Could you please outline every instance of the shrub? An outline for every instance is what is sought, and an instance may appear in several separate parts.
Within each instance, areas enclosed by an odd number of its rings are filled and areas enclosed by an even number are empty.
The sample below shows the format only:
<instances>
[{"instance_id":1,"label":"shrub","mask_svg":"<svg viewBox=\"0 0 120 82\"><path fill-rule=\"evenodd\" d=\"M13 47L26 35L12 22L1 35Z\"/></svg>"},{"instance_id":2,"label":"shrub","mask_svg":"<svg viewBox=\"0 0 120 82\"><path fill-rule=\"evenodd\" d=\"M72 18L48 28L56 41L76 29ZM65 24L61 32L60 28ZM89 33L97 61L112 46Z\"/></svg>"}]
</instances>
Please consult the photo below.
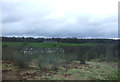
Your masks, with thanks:
<instances>
[{"instance_id":1,"label":"shrub","mask_svg":"<svg viewBox=\"0 0 120 82\"><path fill-rule=\"evenodd\" d=\"M28 68L31 61L31 59L30 55L26 55L17 53L14 57L15 65L16 65L21 68Z\"/></svg>"},{"instance_id":2,"label":"shrub","mask_svg":"<svg viewBox=\"0 0 120 82\"><path fill-rule=\"evenodd\" d=\"M60 57L58 54L49 54L45 53L47 54L39 55L38 60L38 65L39 67L43 66L47 66L45 67L49 68L52 66L56 66L55 67L59 66L61 58Z\"/></svg>"},{"instance_id":3,"label":"shrub","mask_svg":"<svg viewBox=\"0 0 120 82\"><path fill-rule=\"evenodd\" d=\"M2 60L13 60L15 48L13 47L3 46L2 49Z\"/></svg>"}]
</instances>

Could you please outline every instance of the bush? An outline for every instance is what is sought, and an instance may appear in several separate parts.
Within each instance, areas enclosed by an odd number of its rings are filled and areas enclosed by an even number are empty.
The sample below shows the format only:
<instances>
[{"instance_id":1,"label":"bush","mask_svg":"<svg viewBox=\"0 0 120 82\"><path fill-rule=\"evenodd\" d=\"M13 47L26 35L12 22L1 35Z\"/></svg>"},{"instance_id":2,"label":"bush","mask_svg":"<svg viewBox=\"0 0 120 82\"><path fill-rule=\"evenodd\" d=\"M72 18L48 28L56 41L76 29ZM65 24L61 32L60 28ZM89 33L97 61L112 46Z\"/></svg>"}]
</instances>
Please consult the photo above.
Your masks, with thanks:
<instances>
[{"instance_id":1,"label":"bush","mask_svg":"<svg viewBox=\"0 0 120 82\"><path fill-rule=\"evenodd\" d=\"M48 68L54 67L58 67L60 63L60 61L62 57L63 56L61 56L58 54L49 54L45 53L47 54L39 55L38 60L38 65L39 67L44 66L46 66Z\"/></svg>"},{"instance_id":2,"label":"bush","mask_svg":"<svg viewBox=\"0 0 120 82\"><path fill-rule=\"evenodd\" d=\"M17 53L14 57L15 65L16 65L21 68L28 68L31 61L31 59L30 55L26 55Z\"/></svg>"},{"instance_id":3,"label":"bush","mask_svg":"<svg viewBox=\"0 0 120 82\"><path fill-rule=\"evenodd\" d=\"M17 50L13 47L3 46L2 49L2 60L13 60L14 56L14 51L15 51Z\"/></svg>"}]
</instances>

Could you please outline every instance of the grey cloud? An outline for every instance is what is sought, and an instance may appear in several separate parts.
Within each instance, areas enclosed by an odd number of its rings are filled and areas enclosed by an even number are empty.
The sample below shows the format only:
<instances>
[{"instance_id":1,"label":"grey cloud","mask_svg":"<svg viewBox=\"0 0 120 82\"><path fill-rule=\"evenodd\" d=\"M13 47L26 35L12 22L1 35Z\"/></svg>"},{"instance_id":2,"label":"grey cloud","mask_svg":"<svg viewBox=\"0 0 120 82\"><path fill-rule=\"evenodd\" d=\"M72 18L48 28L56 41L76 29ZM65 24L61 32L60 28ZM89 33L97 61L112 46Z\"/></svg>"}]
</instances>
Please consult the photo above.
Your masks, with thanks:
<instances>
[{"instance_id":1,"label":"grey cloud","mask_svg":"<svg viewBox=\"0 0 120 82\"><path fill-rule=\"evenodd\" d=\"M10 35L21 36L36 36L53 37L75 37L79 38L90 37L100 37L113 38L118 37L117 30L118 30L117 25L117 18L116 14L109 15L106 17L99 17L93 16L89 14L80 12L76 14L77 13L66 13L64 16L56 18L57 17L49 17L54 11L55 10L50 10L50 8L46 6L43 6L43 5L38 8L34 9L36 7L30 8L29 9L30 5L27 6L27 3L24 7L24 4L20 3L21 4L16 3L12 4L13 3L9 4L4 3L2 6L3 6L3 13L2 11L3 17L3 27L2 32L3 30L3 35L10 36Z\"/></svg>"},{"instance_id":2,"label":"grey cloud","mask_svg":"<svg viewBox=\"0 0 120 82\"><path fill-rule=\"evenodd\" d=\"M17 3L11 3L5 2L7 3L2 3L2 23L4 24L5 23L9 23L21 21L23 17L21 14L21 12L18 12L17 7L17 5L20 5Z\"/></svg>"},{"instance_id":3,"label":"grey cloud","mask_svg":"<svg viewBox=\"0 0 120 82\"><path fill-rule=\"evenodd\" d=\"M19 17L15 16L5 16L2 21L3 25L5 23L9 23L21 21L22 18L18 16Z\"/></svg>"}]
</instances>

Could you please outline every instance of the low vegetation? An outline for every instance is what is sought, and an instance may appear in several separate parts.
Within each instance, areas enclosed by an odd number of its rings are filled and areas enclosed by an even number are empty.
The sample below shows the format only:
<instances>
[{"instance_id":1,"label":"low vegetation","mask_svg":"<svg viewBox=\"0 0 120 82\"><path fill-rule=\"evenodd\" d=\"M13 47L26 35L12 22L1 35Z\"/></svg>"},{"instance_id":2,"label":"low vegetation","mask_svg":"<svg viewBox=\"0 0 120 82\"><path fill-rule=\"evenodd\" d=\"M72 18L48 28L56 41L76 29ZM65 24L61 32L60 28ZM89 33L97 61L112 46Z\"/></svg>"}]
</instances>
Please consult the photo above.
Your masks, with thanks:
<instances>
[{"instance_id":1,"label":"low vegetation","mask_svg":"<svg viewBox=\"0 0 120 82\"><path fill-rule=\"evenodd\" d=\"M80 64L80 62L78 61L72 62L74 63L66 64L70 67L68 68L67 69L64 65L60 65L58 69L52 69L42 66L40 67L42 68L36 67L38 66L33 65L27 69L23 69L23 68L21 69L15 65L14 66L13 62L10 62L9 60L9 64L7 61L3 62L3 72L5 75L3 79L10 79L15 80L13 79L20 80L118 80L118 74L117 67L117 63L113 62L111 63L113 64L106 62L92 62L90 61L85 63L87 64ZM7 74L11 74L13 75L12 79L11 76L7 77L6 73Z\"/></svg>"}]
</instances>

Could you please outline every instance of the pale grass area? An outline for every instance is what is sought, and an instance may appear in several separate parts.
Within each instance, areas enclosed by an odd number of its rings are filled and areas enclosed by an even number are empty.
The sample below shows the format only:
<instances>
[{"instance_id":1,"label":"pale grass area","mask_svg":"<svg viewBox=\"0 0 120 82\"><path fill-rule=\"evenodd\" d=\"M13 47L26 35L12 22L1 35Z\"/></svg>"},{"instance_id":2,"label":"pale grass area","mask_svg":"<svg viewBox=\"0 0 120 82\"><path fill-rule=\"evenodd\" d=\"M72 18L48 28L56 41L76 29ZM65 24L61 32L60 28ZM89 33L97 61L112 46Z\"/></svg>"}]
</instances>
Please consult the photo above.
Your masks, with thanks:
<instances>
[{"instance_id":1,"label":"pale grass area","mask_svg":"<svg viewBox=\"0 0 120 82\"><path fill-rule=\"evenodd\" d=\"M68 80L98 80L96 79L105 80L115 80L113 79L118 78L117 75L118 68L117 63L111 62L106 63L108 62L99 62L101 63L95 62L88 62L86 63L90 65L89 66L85 66L85 65L78 66L78 69L69 69L67 73L70 74L72 75L70 75L65 77L64 75L60 75L63 73L60 73L60 72L52 77L50 77L51 81L53 79L57 79L57 80L61 79ZM114 77L116 78L113 78Z\"/></svg>"}]
</instances>

